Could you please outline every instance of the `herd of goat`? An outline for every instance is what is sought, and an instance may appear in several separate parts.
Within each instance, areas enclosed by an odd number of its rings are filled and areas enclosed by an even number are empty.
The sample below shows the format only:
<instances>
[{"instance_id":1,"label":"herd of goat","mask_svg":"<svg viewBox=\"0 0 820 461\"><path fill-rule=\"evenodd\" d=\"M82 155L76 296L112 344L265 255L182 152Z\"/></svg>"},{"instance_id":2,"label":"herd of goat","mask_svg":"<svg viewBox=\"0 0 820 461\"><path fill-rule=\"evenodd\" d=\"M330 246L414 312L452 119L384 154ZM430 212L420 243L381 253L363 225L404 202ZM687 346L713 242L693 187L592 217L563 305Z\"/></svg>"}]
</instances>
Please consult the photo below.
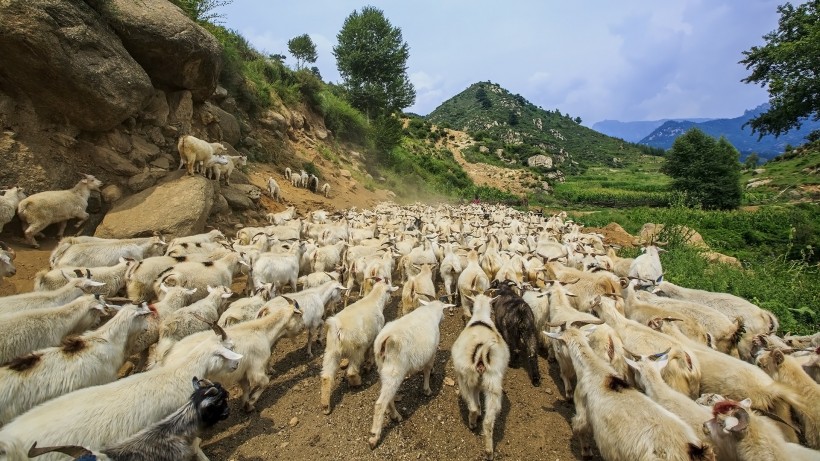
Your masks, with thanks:
<instances>
[{"instance_id":1,"label":"herd of goat","mask_svg":"<svg viewBox=\"0 0 820 461\"><path fill-rule=\"evenodd\" d=\"M50 267L36 274L33 292L0 298L0 460L52 459L113 460L208 460L199 447L199 431L228 417L227 388L239 385L242 407L250 412L268 385L272 352L278 340L306 333L306 354L315 355L317 342L324 347L319 396L320 410L329 415L337 372L343 368L350 386L361 385L363 369L374 362L381 382L368 441L371 448L378 447L385 418L402 420L394 401L405 376L422 371L424 393L428 396L443 316L459 312L465 325L452 347L452 364L471 430L481 424L486 458L494 457L493 431L509 364L522 363L533 386L541 385L538 363L543 350L558 364L565 397L575 403L572 429L586 457L595 448L608 461L663 460L818 460L820 454L820 335L777 337L777 317L734 295L683 288L664 279L658 248L649 244L637 258L619 258L599 234L587 233L563 214L547 217L494 205L401 206L384 202L372 210L351 209L333 215L318 209L300 218L293 207L269 215L270 226L243 228L230 240L217 230L165 242L161 236L127 239L64 237L49 256ZM14 277L14 252L3 243L0 253L0 277ZM40 229L36 212L22 216L30 244ZM399 298L399 317L385 324L384 309L393 295ZM75 188L80 196L96 181L89 175ZM240 276L247 285L238 297L232 290Z\"/></svg>"}]
</instances>

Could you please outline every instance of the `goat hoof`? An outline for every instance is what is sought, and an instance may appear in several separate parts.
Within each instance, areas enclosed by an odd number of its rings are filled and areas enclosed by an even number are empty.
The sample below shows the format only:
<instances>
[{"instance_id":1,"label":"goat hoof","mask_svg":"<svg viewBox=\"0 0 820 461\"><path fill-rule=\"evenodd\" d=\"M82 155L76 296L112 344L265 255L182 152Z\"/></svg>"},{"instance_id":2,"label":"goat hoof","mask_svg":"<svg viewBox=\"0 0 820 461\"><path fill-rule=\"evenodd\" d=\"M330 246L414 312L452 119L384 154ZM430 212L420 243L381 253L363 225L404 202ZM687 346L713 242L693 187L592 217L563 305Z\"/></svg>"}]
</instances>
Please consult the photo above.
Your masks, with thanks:
<instances>
[{"instance_id":1,"label":"goat hoof","mask_svg":"<svg viewBox=\"0 0 820 461\"><path fill-rule=\"evenodd\" d=\"M494 453L492 452L485 452L485 459L489 461L492 461L494 458Z\"/></svg>"},{"instance_id":2,"label":"goat hoof","mask_svg":"<svg viewBox=\"0 0 820 461\"><path fill-rule=\"evenodd\" d=\"M255 408L253 404L247 403L243 406L243 410L247 413L251 413L255 411Z\"/></svg>"},{"instance_id":3,"label":"goat hoof","mask_svg":"<svg viewBox=\"0 0 820 461\"><path fill-rule=\"evenodd\" d=\"M329 415L331 412L331 408L328 406L324 406L323 404L322 409L322 411L324 415Z\"/></svg>"},{"instance_id":4,"label":"goat hoof","mask_svg":"<svg viewBox=\"0 0 820 461\"><path fill-rule=\"evenodd\" d=\"M378 441L377 437L375 434L371 433L371 437L368 439L368 443L371 450L375 449L377 445Z\"/></svg>"},{"instance_id":5,"label":"goat hoof","mask_svg":"<svg viewBox=\"0 0 820 461\"><path fill-rule=\"evenodd\" d=\"M432 390L428 388L423 390L424 395L429 397L430 396L432 395Z\"/></svg>"}]
</instances>

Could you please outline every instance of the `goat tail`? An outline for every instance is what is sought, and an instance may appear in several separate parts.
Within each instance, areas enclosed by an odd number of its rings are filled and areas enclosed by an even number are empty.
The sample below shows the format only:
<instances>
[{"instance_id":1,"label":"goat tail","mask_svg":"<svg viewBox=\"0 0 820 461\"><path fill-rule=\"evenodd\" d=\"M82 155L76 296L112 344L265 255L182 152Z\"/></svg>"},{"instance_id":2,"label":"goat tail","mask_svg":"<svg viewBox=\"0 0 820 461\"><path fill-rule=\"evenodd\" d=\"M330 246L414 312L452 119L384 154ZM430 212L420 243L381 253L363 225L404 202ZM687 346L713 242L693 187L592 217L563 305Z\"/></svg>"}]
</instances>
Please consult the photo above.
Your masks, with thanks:
<instances>
[{"instance_id":1,"label":"goat tail","mask_svg":"<svg viewBox=\"0 0 820 461\"><path fill-rule=\"evenodd\" d=\"M341 326L337 318L334 316L325 320L325 324L327 329L327 347L334 342L341 342L342 338L342 333Z\"/></svg>"},{"instance_id":2,"label":"goat tail","mask_svg":"<svg viewBox=\"0 0 820 461\"><path fill-rule=\"evenodd\" d=\"M49 271L46 269L42 269L36 273L34 280L33 291L40 291L44 289L44 280L45 276Z\"/></svg>"},{"instance_id":3,"label":"goat tail","mask_svg":"<svg viewBox=\"0 0 820 461\"><path fill-rule=\"evenodd\" d=\"M491 359L492 361L491 353L493 348L497 343L498 340L494 339L484 343L480 343L477 345L473 354L473 364L476 370L479 374L483 374L491 365Z\"/></svg>"},{"instance_id":4,"label":"goat tail","mask_svg":"<svg viewBox=\"0 0 820 461\"><path fill-rule=\"evenodd\" d=\"M688 445L688 456L690 461L709 461L715 459L715 455L711 446L703 444L695 444L690 442Z\"/></svg>"}]
</instances>

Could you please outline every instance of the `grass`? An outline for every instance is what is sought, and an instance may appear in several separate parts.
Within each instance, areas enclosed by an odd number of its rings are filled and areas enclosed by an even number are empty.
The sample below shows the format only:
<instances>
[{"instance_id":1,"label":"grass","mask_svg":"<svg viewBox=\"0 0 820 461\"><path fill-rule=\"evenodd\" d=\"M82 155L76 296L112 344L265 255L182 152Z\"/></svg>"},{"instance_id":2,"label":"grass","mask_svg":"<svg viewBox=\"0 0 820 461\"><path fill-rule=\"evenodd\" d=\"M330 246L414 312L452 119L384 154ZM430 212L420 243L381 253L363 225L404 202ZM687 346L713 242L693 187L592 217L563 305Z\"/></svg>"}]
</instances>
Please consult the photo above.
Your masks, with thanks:
<instances>
[{"instance_id":1,"label":"grass","mask_svg":"<svg viewBox=\"0 0 820 461\"><path fill-rule=\"evenodd\" d=\"M659 241L669 241L668 252L661 256L666 279L680 285L692 288L725 292L740 296L777 315L781 323L781 332L814 333L820 328L820 254L816 251L820 245L820 206L807 204L785 206L765 206L756 211L706 211L677 207L661 209L639 208L598 212L578 216L576 220L588 226L602 226L615 221L631 234L637 234L644 223L663 223L669 228L684 225L697 230L712 249L739 258L743 265L742 269L726 265L709 263L694 249L683 244L679 234L675 234L674 230L660 234Z\"/></svg>"}]
</instances>

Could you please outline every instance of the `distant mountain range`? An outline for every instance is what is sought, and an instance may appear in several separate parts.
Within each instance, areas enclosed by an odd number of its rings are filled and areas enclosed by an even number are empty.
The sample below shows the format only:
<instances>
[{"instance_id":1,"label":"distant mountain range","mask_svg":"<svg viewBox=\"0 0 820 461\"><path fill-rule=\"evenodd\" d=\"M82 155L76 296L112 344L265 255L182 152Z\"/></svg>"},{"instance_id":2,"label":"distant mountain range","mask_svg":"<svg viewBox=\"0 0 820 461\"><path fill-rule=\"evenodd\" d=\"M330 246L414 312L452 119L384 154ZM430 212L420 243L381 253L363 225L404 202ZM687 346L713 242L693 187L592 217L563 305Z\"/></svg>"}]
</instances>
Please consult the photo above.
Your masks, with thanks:
<instances>
[{"instance_id":1,"label":"distant mountain range","mask_svg":"<svg viewBox=\"0 0 820 461\"><path fill-rule=\"evenodd\" d=\"M638 142L647 136L653 131L669 121L686 121L699 123L713 120L708 118L682 118L680 119L666 119L647 121L636 121L626 122L615 120L605 120L595 123L592 127L595 131L631 142Z\"/></svg>"},{"instance_id":2,"label":"distant mountain range","mask_svg":"<svg viewBox=\"0 0 820 461\"><path fill-rule=\"evenodd\" d=\"M792 130L778 137L768 135L758 140L758 135L752 133L751 128L743 125L748 121L769 108L769 104L763 104L754 109L745 111L741 117L726 119L715 119L699 123L688 121L667 121L638 142L642 144L665 149L670 148L676 138L693 127L697 127L706 133L717 138L723 136L741 152L741 160L755 151L761 158L770 159L784 152L787 145L797 146L806 143L805 136L814 130L820 129L820 122L816 122L805 119L800 130Z\"/></svg>"}]
</instances>

